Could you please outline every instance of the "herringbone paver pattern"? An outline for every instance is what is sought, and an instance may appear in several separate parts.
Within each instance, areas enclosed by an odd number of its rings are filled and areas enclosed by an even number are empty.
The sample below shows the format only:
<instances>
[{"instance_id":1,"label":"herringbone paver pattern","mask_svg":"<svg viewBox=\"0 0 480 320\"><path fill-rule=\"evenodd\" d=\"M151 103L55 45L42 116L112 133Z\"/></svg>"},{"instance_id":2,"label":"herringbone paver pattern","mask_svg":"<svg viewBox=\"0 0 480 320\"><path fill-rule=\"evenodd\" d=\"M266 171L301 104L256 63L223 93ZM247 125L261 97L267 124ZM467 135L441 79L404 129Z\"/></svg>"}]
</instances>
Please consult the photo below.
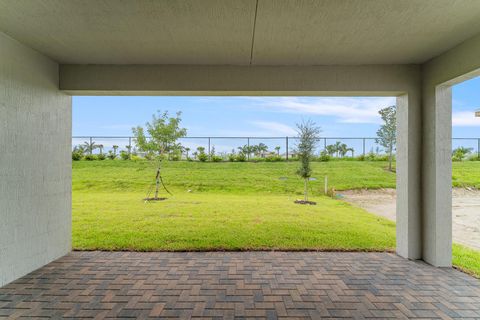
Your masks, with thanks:
<instances>
[{"instance_id":1,"label":"herringbone paver pattern","mask_svg":"<svg viewBox=\"0 0 480 320\"><path fill-rule=\"evenodd\" d=\"M25 317L42 318L142 318L203 318L208 319L293 318L379 318L480 318L480 281L453 269L438 269L419 262L412 262L387 253L272 252L142 253L128 252L74 252L0 289L0 317L20 318Z\"/></svg>"}]
</instances>

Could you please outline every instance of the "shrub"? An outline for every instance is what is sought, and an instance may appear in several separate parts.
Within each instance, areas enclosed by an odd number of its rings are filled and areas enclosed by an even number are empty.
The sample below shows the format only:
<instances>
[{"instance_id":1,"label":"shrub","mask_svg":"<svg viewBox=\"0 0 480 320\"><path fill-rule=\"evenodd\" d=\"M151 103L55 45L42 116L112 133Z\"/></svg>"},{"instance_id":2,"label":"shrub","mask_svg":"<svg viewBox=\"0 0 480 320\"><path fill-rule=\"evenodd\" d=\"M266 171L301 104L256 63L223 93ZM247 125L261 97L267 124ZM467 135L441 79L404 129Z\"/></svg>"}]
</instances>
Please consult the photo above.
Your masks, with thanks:
<instances>
[{"instance_id":1,"label":"shrub","mask_svg":"<svg viewBox=\"0 0 480 320\"><path fill-rule=\"evenodd\" d=\"M236 155L234 153L230 153L229 155L228 153L228 161L233 162L236 160Z\"/></svg>"},{"instance_id":2,"label":"shrub","mask_svg":"<svg viewBox=\"0 0 480 320\"><path fill-rule=\"evenodd\" d=\"M327 152L323 151L322 151L319 156L318 159L319 161L324 162L330 161L330 156Z\"/></svg>"},{"instance_id":3,"label":"shrub","mask_svg":"<svg viewBox=\"0 0 480 320\"><path fill-rule=\"evenodd\" d=\"M216 155L212 155L211 157L211 161L215 162L219 162L223 161L223 158L220 156Z\"/></svg>"},{"instance_id":4,"label":"shrub","mask_svg":"<svg viewBox=\"0 0 480 320\"><path fill-rule=\"evenodd\" d=\"M91 154L88 154L84 156L84 159L88 161L93 161L97 159L97 157L96 156Z\"/></svg>"},{"instance_id":5,"label":"shrub","mask_svg":"<svg viewBox=\"0 0 480 320\"><path fill-rule=\"evenodd\" d=\"M115 160L116 158L116 154L111 151L109 151L107 157L108 158L111 160Z\"/></svg>"},{"instance_id":6,"label":"shrub","mask_svg":"<svg viewBox=\"0 0 480 320\"><path fill-rule=\"evenodd\" d=\"M470 154L473 149L464 147L461 146L453 150L452 159L452 161L460 161L464 160L467 155Z\"/></svg>"},{"instance_id":7,"label":"shrub","mask_svg":"<svg viewBox=\"0 0 480 320\"><path fill-rule=\"evenodd\" d=\"M127 152L122 150L120 153L120 156L122 160L129 160L131 158L129 153Z\"/></svg>"},{"instance_id":8,"label":"shrub","mask_svg":"<svg viewBox=\"0 0 480 320\"><path fill-rule=\"evenodd\" d=\"M83 158L83 154L82 153L77 151L73 151L72 154L72 160L74 161L78 161L82 159Z\"/></svg>"},{"instance_id":9,"label":"shrub","mask_svg":"<svg viewBox=\"0 0 480 320\"><path fill-rule=\"evenodd\" d=\"M376 155L373 160L378 161L389 161L389 155ZM392 158L393 160L393 155Z\"/></svg>"},{"instance_id":10,"label":"shrub","mask_svg":"<svg viewBox=\"0 0 480 320\"><path fill-rule=\"evenodd\" d=\"M206 162L208 159L208 155L206 153L202 152L203 153L199 153L197 157L199 161L204 162Z\"/></svg>"},{"instance_id":11,"label":"shrub","mask_svg":"<svg viewBox=\"0 0 480 320\"><path fill-rule=\"evenodd\" d=\"M468 158L469 161L480 161L480 155L476 154L477 155L473 155L469 157Z\"/></svg>"},{"instance_id":12,"label":"shrub","mask_svg":"<svg viewBox=\"0 0 480 320\"><path fill-rule=\"evenodd\" d=\"M131 157L130 157L132 161L139 161L143 160L140 156L136 155L131 155Z\"/></svg>"},{"instance_id":13,"label":"shrub","mask_svg":"<svg viewBox=\"0 0 480 320\"><path fill-rule=\"evenodd\" d=\"M366 161L374 161L376 157L375 153L373 152L369 152L369 153L364 156L366 157L364 157Z\"/></svg>"},{"instance_id":14,"label":"shrub","mask_svg":"<svg viewBox=\"0 0 480 320\"><path fill-rule=\"evenodd\" d=\"M173 161L177 161L181 160L181 154L175 153L171 155L171 160Z\"/></svg>"},{"instance_id":15,"label":"shrub","mask_svg":"<svg viewBox=\"0 0 480 320\"><path fill-rule=\"evenodd\" d=\"M361 154L363 155L361 155L355 158L359 161L365 161L366 160L365 157L366 159L365 155Z\"/></svg>"},{"instance_id":16,"label":"shrub","mask_svg":"<svg viewBox=\"0 0 480 320\"><path fill-rule=\"evenodd\" d=\"M269 155L271 156L267 156L265 159L266 162L278 162L283 161L283 158L281 156L275 155Z\"/></svg>"},{"instance_id":17,"label":"shrub","mask_svg":"<svg viewBox=\"0 0 480 320\"><path fill-rule=\"evenodd\" d=\"M101 160L102 161L106 159L106 156L102 153L103 154L100 154L97 156L97 160Z\"/></svg>"},{"instance_id":18,"label":"shrub","mask_svg":"<svg viewBox=\"0 0 480 320\"><path fill-rule=\"evenodd\" d=\"M243 153L241 152L237 154L235 158L236 161L241 162L245 162L247 159L246 155Z\"/></svg>"}]
</instances>

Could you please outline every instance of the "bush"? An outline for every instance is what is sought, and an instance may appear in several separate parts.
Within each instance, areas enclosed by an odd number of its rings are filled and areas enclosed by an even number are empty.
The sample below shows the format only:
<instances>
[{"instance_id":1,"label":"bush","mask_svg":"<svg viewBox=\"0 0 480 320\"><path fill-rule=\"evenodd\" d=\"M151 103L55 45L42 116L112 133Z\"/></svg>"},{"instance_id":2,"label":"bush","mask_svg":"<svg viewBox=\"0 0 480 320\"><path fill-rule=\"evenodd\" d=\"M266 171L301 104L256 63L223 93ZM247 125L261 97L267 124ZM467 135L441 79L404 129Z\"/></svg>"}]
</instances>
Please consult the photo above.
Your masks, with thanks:
<instances>
[{"instance_id":1,"label":"bush","mask_svg":"<svg viewBox=\"0 0 480 320\"><path fill-rule=\"evenodd\" d=\"M389 161L389 156L387 155L376 155L374 158L375 161Z\"/></svg>"},{"instance_id":2,"label":"bush","mask_svg":"<svg viewBox=\"0 0 480 320\"><path fill-rule=\"evenodd\" d=\"M97 159L97 157L96 156L91 154L88 154L84 156L84 159L88 161L93 161Z\"/></svg>"},{"instance_id":3,"label":"bush","mask_svg":"<svg viewBox=\"0 0 480 320\"><path fill-rule=\"evenodd\" d=\"M175 153L171 155L171 160L174 161L180 161L181 159L181 154Z\"/></svg>"},{"instance_id":4,"label":"bush","mask_svg":"<svg viewBox=\"0 0 480 320\"><path fill-rule=\"evenodd\" d=\"M464 160L467 156L469 154L470 154L473 149L471 148L466 148L461 146L453 150L452 159L452 161L460 161Z\"/></svg>"},{"instance_id":5,"label":"bush","mask_svg":"<svg viewBox=\"0 0 480 320\"><path fill-rule=\"evenodd\" d=\"M473 155L468 158L469 161L480 161L480 157L477 153L476 155Z\"/></svg>"},{"instance_id":6,"label":"bush","mask_svg":"<svg viewBox=\"0 0 480 320\"><path fill-rule=\"evenodd\" d=\"M323 151L322 151L319 156L318 159L319 161L324 162L330 161L330 156L327 152Z\"/></svg>"},{"instance_id":7,"label":"bush","mask_svg":"<svg viewBox=\"0 0 480 320\"><path fill-rule=\"evenodd\" d=\"M220 156L216 155L212 155L211 157L211 161L214 162L222 162L223 160L224 159Z\"/></svg>"},{"instance_id":8,"label":"bush","mask_svg":"<svg viewBox=\"0 0 480 320\"><path fill-rule=\"evenodd\" d=\"M72 154L72 160L74 161L78 161L82 159L83 158L83 154L82 153L77 151L73 151Z\"/></svg>"},{"instance_id":9,"label":"bush","mask_svg":"<svg viewBox=\"0 0 480 320\"><path fill-rule=\"evenodd\" d=\"M133 161L140 161L144 159L137 155L131 155L130 159Z\"/></svg>"},{"instance_id":10,"label":"bush","mask_svg":"<svg viewBox=\"0 0 480 320\"><path fill-rule=\"evenodd\" d=\"M238 153L235 158L236 161L241 162L245 162L247 159L246 155L243 153Z\"/></svg>"},{"instance_id":11,"label":"bush","mask_svg":"<svg viewBox=\"0 0 480 320\"><path fill-rule=\"evenodd\" d=\"M106 156L102 153L103 154L100 154L97 156L97 160L101 160L102 161L106 159Z\"/></svg>"},{"instance_id":12,"label":"bush","mask_svg":"<svg viewBox=\"0 0 480 320\"><path fill-rule=\"evenodd\" d=\"M269 155L271 156L267 156L265 159L266 162L278 162L283 161L283 158L281 156L275 155Z\"/></svg>"},{"instance_id":13,"label":"bush","mask_svg":"<svg viewBox=\"0 0 480 320\"><path fill-rule=\"evenodd\" d=\"M111 151L109 151L107 157L108 158L111 160L115 160L116 156L116 154L115 154Z\"/></svg>"},{"instance_id":14,"label":"bush","mask_svg":"<svg viewBox=\"0 0 480 320\"><path fill-rule=\"evenodd\" d=\"M203 153L199 153L198 156L198 160L202 162L206 162L208 159L208 155L206 153L202 152Z\"/></svg>"},{"instance_id":15,"label":"bush","mask_svg":"<svg viewBox=\"0 0 480 320\"><path fill-rule=\"evenodd\" d=\"M129 160L131 158L129 153L125 151L121 151L120 154L120 158L123 160Z\"/></svg>"},{"instance_id":16,"label":"bush","mask_svg":"<svg viewBox=\"0 0 480 320\"><path fill-rule=\"evenodd\" d=\"M234 153L230 153L229 155L228 153L228 161L233 162L236 160L236 155Z\"/></svg>"}]
</instances>

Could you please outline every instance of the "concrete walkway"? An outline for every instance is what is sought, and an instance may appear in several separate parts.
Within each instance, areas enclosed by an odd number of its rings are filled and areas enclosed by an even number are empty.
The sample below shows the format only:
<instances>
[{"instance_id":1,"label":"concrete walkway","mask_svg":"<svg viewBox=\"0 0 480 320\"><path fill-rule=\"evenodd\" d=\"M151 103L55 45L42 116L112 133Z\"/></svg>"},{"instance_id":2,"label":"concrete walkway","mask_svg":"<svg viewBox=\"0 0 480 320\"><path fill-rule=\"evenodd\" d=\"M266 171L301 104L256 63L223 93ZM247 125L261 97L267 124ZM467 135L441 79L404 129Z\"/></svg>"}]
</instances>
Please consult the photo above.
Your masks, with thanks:
<instances>
[{"instance_id":1,"label":"concrete walkway","mask_svg":"<svg viewBox=\"0 0 480 320\"><path fill-rule=\"evenodd\" d=\"M453 242L461 244L480 251L480 190L469 190L461 188L456 188L452 190L452 232ZM342 196L344 200L367 211L394 221L396 220L396 193L395 189L380 189L378 190L355 190L339 191L338 193Z\"/></svg>"},{"instance_id":2,"label":"concrete walkway","mask_svg":"<svg viewBox=\"0 0 480 320\"><path fill-rule=\"evenodd\" d=\"M408 261L389 253L322 253L314 252L160 253L108 252L74 252L0 289L0 317L19 318L23 317L86 318L203 318L207 319L280 318L418 318L480 318L480 281L453 269L438 269L421 262Z\"/></svg>"}]
</instances>

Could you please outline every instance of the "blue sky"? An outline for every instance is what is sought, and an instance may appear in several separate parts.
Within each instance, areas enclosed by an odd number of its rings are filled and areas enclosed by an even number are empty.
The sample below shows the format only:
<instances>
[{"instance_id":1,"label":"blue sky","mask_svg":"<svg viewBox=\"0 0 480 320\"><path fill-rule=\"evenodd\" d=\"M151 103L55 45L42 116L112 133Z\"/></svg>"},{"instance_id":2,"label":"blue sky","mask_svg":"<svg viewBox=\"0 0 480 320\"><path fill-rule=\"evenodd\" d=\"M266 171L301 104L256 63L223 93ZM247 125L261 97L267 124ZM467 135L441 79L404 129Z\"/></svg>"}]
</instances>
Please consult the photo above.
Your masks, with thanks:
<instances>
[{"instance_id":1,"label":"blue sky","mask_svg":"<svg viewBox=\"0 0 480 320\"><path fill-rule=\"evenodd\" d=\"M305 119L311 119L321 126L323 136L338 137L374 137L380 123L378 112L380 108L394 104L396 100L392 97L153 97L99 96L95 97L73 97L73 136L130 136L132 126L144 125L157 110L183 111L183 126L187 128L189 136L295 136L295 124ZM473 117L473 110L480 108L480 77L455 86L453 90L453 137L480 137L480 118ZM227 143L223 146L228 149L231 144Z\"/></svg>"}]
</instances>

